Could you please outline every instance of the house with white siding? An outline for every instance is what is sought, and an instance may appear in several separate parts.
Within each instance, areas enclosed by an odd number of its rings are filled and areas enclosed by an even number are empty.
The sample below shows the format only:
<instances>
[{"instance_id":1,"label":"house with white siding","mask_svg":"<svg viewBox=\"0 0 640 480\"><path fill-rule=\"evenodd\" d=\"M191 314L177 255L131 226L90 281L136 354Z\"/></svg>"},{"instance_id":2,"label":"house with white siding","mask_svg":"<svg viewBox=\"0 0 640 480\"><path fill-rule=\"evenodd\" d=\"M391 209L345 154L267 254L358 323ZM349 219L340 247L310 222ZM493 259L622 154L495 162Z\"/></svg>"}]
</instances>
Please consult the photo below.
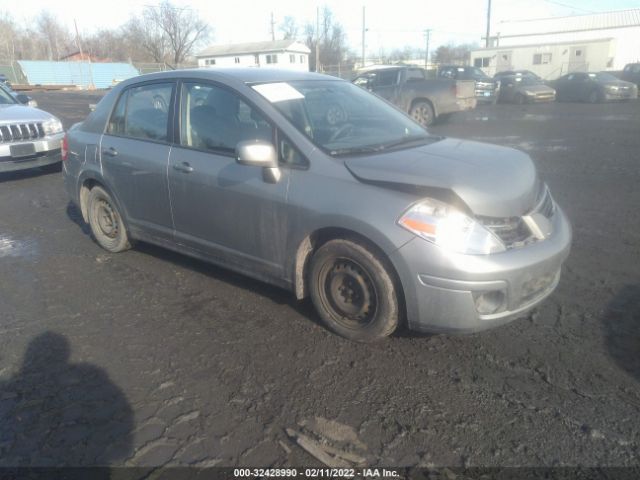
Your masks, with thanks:
<instances>
[{"instance_id":1,"label":"house with white siding","mask_svg":"<svg viewBox=\"0 0 640 480\"><path fill-rule=\"evenodd\" d=\"M199 68L230 67L266 67L308 71L309 67L308 57L311 51L307 46L294 40L278 40L236 44L217 45L211 46L199 52L196 56Z\"/></svg>"},{"instance_id":2,"label":"house with white siding","mask_svg":"<svg viewBox=\"0 0 640 480\"><path fill-rule=\"evenodd\" d=\"M506 70L525 69L532 71L544 78L553 79L572 71L588 71L621 70L625 64L640 61L640 9L625 10L581 15L503 22L494 28L496 35L489 38L489 47L471 51L471 64L481 68L490 75Z\"/></svg>"}]
</instances>

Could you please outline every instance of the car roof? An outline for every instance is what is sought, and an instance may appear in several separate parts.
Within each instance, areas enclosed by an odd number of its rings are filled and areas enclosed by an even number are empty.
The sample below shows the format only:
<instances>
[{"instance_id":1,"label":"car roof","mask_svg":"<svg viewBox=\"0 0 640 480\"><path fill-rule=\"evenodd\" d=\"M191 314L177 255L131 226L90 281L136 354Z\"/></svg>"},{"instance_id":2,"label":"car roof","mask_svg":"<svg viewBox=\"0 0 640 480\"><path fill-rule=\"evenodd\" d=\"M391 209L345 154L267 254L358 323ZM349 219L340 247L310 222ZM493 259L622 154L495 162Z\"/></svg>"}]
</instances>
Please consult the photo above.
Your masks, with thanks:
<instances>
[{"instance_id":1,"label":"car roof","mask_svg":"<svg viewBox=\"0 0 640 480\"><path fill-rule=\"evenodd\" d=\"M283 82L302 80L330 80L341 81L341 79L329 75L307 72L279 69L267 68L216 67L212 68L184 69L153 73L134 77L123 82L123 86L151 80L187 78L198 78L222 81L226 83L240 83L245 84L260 83Z\"/></svg>"}]
</instances>

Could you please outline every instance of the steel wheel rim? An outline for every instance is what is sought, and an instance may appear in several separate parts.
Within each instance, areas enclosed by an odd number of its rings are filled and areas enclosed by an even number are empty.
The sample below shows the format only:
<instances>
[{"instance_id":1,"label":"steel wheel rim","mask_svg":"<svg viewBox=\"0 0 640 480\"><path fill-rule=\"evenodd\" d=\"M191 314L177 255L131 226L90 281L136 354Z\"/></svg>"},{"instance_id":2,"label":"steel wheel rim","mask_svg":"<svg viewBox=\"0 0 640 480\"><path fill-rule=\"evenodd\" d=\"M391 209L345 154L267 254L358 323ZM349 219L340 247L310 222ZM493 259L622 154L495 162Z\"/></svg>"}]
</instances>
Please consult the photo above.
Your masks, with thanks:
<instances>
[{"instance_id":1,"label":"steel wheel rim","mask_svg":"<svg viewBox=\"0 0 640 480\"><path fill-rule=\"evenodd\" d=\"M113 239L117 238L119 231L119 223L117 215L110 204L104 200L100 200L96 206L95 211L95 216L97 224L103 234L107 237Z\"/></svg>"},{"instance_id":2,"label":"steel wheel rim","mask_svg":"<svg viewBox=\"0 0 640 480\"><path fill-rule=\"evenodd\" d=\"M430 123L431 117L430 109L424 105L419 107L415 108L413 114L413 118L423 125L427 125Z\"/></svg>"},{"instance_id":3,"label":"steel wheel rim","mask_svg":"<svg viewBox=\"0 0 640 480\"><path fill-rule=\"evenodd\" d=\"M332 318L343 327L351 329L363 328L370 324L375 316L378 306L378 296L373 282L368 272L353 260L345 258L338 258L324 266L320 273L320 296L325 307L330 313Z\"/></svg>"}]
</instances>

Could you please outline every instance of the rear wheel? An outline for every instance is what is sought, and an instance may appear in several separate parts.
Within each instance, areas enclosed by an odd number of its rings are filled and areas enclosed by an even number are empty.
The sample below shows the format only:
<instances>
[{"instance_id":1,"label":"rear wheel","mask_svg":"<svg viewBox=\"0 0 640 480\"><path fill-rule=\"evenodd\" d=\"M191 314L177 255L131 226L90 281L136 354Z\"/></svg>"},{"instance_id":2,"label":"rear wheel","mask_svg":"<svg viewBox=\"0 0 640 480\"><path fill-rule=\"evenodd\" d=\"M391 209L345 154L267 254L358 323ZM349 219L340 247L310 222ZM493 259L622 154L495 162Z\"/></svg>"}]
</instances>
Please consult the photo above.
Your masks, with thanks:
<instances>
[{"instance_id":1,"label":"rear wheel","mask_svg":"<svg viewBox=\"0 0 640 480\"><path fill-rule=\"evenodd\" d=\"M90 228L93 235L98 244L104 249L114 253L120 252L132 248L120 213L115 203L109 194L102 187L96 186L89 191L87 210Z\"/></svg>"},{"instance_id":2,"label":"rear wheel","mask_svg":"<svg viewBox=\"0 0 640 480\"><path fill-rule=\"evenodd\" d=\"M433 108L429 102L423 101L416 102L410 109L409 115L415 120L423 126L426 127L432 124L434 120L434 112Z\"/></svg>"},{"instance_id":3,"label":"rear wheel","mask_svg":"<svg viewBox=\"0 0 640 480\"><path fill-rule=\"evenodd\" d=\"M341 239L336 239L328 242L318 249L312 259L310 277L310 291L312 300L322 320L329 329L351 340L363 342L372 342L392 334L399 324L400 313L397 288L392 276L388 262L368 247L356 241Z\"/></svg>"}]
</instances>

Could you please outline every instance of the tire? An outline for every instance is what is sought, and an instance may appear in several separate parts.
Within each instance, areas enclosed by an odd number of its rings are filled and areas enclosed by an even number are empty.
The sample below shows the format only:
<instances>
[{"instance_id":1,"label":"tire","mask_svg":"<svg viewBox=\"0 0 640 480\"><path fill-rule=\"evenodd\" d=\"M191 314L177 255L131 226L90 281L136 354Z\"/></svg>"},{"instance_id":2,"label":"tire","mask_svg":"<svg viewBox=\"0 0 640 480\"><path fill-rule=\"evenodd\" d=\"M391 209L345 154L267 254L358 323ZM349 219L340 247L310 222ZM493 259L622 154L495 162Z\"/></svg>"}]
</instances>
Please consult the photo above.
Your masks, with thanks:
<instances>
[{"instance_id":1,"label":"tire","mask_svg":"<svg viewBox=\"0 0 640 480\"><path fill-rule=\"evenodd\" d=\"M94 238L99 245L106 250L113 253L121 252L131 248L131 246L122 217L115 203L109 194L102 187L96 186L89 191L87 210L90 228Z\"/></svg>"},{"instance_id":2,"label":"tire","mask_svg":"<svg viewBox=\"0 0 640 480\"><path fill-rule=\"evenodd\" d=\"M351 340L361 342L371 342L383 339L393 333L399 325L400 313L397 287L391 272L390 263L357 240L337 239L328 242L319 248L312 257L309 282L311 298L316 309L324 324L332 331Z\"/></svg>"},{"instance_id":3,"label":"tire","mask_svg":"<svg viewBox=\"0 0 640 480\"><path fill-rule=\"evenodd\" d=\"M424 127L429 127L434 121L435 117L433 108L431 104L425 101L419 101L412 105L409 111L409 115L416 121Z\"/></svg>"}]
</instances>

